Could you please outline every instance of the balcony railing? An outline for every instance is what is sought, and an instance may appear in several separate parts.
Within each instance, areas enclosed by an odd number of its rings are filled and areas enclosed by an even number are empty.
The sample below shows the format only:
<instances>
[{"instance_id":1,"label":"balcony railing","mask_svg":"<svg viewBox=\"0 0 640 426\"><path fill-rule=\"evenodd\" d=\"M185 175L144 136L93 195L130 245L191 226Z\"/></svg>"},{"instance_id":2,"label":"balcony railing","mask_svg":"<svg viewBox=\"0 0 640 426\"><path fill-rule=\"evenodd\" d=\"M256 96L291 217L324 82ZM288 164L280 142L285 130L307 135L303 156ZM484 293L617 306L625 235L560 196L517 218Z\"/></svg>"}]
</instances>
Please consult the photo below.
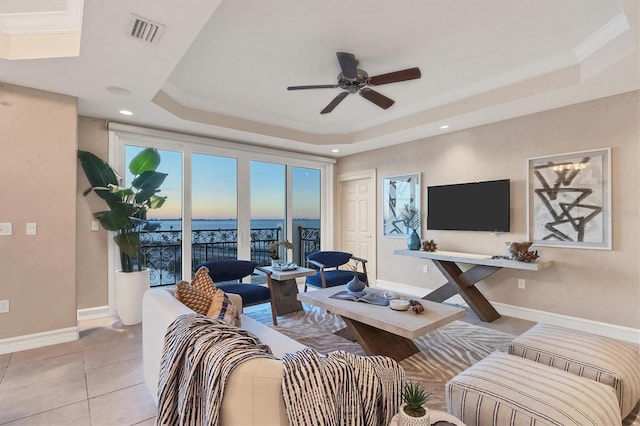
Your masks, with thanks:
<instances>
[{"instance_id":1,"label":"balcony railing","mask_svg":"<svg viewBox=\"0 0 640 426\"><path fill-rule=\"evenodd\" d=\"M141 242L144 264L151 270L151 285L155 286L176 284L182 278L182 231L167 230L141 233ZM192 231L191 247L192 253L192 269L200 263L216 260L236 259L238 234L237 229L212 229ZM261 265L267 265L271 263L270 254L268 248L271 244L282 239L282 229L278 228L251 228L251 260ZM301 265L306 265L306 255L320 249L320 230L316 228L306 228L299 225L297 234L294 238L293 261Z\"/></svg>"}]
</instances>

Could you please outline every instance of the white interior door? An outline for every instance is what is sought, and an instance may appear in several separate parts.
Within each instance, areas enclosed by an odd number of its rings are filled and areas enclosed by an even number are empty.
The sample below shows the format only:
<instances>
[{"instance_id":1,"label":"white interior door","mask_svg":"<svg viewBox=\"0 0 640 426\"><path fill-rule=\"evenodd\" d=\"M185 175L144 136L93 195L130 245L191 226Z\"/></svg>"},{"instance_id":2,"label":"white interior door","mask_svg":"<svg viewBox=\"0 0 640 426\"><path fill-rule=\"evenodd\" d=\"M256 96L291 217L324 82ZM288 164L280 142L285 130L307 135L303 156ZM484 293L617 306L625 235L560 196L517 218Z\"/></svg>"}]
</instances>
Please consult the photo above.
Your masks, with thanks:
<instances>
[{"instance_id":1,"label":"white interior door","mask_svg":"<svg viewBox=\"0 0 640 426\"><path fill-rule=\"evenodd\" d=\"M340 250L347 251L358 257L367 259L367 267L368 277L371 284L375 283L376 277L376 205L375 170L363 174L345 175L339 177L339 197L340 202L339 213L340 221L339 232Z\"/></svg>"}]
</instances>

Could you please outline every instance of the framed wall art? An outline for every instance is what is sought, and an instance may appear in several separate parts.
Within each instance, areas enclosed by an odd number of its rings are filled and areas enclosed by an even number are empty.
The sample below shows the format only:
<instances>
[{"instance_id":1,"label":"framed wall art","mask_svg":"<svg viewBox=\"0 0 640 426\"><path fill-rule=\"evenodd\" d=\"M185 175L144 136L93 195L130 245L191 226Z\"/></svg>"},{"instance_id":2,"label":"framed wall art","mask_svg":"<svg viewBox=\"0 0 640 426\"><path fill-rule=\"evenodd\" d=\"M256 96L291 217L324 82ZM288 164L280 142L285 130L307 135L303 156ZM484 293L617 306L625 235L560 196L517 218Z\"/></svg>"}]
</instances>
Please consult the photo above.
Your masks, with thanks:
<instances>
[{"instance_id":1,"label":"framed wall art","mask_svg":"<svg viewBox=\"0 0 640 426\"><path fill-rule=\"evenodd\" d=\"M611 175L610 148L601 149L532 158L528 159L528 239L538 246L543 246L611 250Z\"/></svg>"},{"instance_id":2,"label":"framed wall art","mask_svg":"<svg viewBox=\"0 0 640 426\"><path fill-rule=\"evenodd\" d=\"M405 205L418 211L418 215L420 215L420 173L408 174L383 178L383 236L388 237L408 237L410 230L400 216L400 211ZM420 229L416 230L420 235Z\"/></svg>"}]
</instances>

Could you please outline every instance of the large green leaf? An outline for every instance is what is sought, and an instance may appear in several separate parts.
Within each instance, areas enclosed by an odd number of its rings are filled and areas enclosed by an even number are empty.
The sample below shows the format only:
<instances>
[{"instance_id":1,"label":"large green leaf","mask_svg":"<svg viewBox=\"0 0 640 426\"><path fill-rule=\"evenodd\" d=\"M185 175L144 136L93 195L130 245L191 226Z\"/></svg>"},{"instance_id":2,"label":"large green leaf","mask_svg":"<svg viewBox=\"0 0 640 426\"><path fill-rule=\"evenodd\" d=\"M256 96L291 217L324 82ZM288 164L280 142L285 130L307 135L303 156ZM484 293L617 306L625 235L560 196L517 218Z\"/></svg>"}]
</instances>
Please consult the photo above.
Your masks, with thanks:
<instances>
[{"instance_id":1,"label":"large green leaf","mask_svg":"<svg viewBox=\"0 0 640 426\"><path fill-rule=\"evenodd\" d=\"M143 189L147 190L150 189L154 191L158 189L162 184L167 176L167 174L153 171L145 171L133 180L132 185L135 188Z\"/></svg>"},{"instance_id":2,"label":"large green leaf","mask_svg":"<svg viewBox=\"0 0 640 426\"><path fill-rule=\"evenodd\" d=\"M85 174L91 186L98 196L104 199L109 203L117 199L117 195L111 194L108 188L113 185L118 185L119 181L119 177L107 163L91 152L79 150L78 153L78 157Z\"/></svg>"},{"instance_id":3,"label":"large green leaf","mask_svg":"<svg viewBox=\"0 0 640 426\"><path fill-rule=\"evenodd\" d=\"M132 229L135 225L130 219L128 215L116 210L112 210L104 212L98 217L102 226L107 230L112 231L119 231L123 230Z\"/></svg>"},{"instance_id":4,"label":"large green leaf","mask_svg":"<svg viewBox=\"0 0 640 426\"><path fill-rule=\"evenodd\" d=\"M120 233L114 236L114 240L122 252L129 256L135 256L138 252L140 248L140 236L138 232L123 232L125 233Z\"/></svg>"},{"instance_id":5,"label":"large green leaf","mask_svg":"<svg viewBox=\"0 0 640 426\"><path fill-rule=\"evenodd\" d=\"M161 157L157 149L153 148L145 148L134 157L131 161L129 165L129 171L135 176L139 175L147 171L152 171L156 170L159 165L161 161Z\"/></svg>"}]
</instances>

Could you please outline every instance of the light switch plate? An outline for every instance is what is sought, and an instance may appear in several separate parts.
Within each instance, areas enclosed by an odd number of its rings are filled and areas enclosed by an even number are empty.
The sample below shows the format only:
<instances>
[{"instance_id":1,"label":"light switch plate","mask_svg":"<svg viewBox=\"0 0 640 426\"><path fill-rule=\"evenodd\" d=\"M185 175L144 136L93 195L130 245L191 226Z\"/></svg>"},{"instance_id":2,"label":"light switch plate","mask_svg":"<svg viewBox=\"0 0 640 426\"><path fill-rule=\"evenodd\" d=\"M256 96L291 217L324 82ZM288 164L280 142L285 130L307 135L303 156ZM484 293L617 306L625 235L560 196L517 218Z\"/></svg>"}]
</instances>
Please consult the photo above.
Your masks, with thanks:
<instances>
[{"instance_id":1,"label":"light switch plate","mask_svg":"<svg viewBox=\"0 0 640 426\"><path fill-rule=\"evenodd\" d=\"M0 235L12 235L12 223L0 223Z\"/></svg>"},{"instance_id":2,"label":"light switch plate","mask_svg":"<svg viewBox=\"0 0 640 426\"><path fill-rule=\"evenodd\" d=\"M34 222L30 223L27 223L26 226L26 235L36 235L37 233L37 224Z\"/></svg>"}]
</instances>

